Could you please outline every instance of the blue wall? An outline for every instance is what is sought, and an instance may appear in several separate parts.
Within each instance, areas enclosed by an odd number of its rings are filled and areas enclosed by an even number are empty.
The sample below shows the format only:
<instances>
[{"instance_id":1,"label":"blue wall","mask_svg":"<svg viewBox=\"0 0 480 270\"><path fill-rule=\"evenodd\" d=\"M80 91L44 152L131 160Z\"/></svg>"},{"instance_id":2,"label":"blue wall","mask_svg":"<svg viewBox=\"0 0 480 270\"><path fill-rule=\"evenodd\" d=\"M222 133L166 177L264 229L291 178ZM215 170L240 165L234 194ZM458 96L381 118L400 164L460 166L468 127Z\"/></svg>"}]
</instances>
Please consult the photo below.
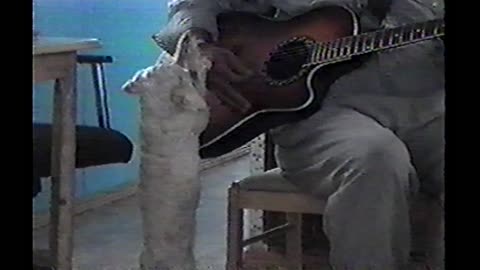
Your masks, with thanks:
<instances>
[{"instance_id":1,"label":"blue wall","mask_svg":"<svg viewBox=\"0 0 480 270\"><path fill-rule=\"evenodd\" d=\"M104 47L100 50L88 52L94 54L107 54L114 57L115 62L106 67L107 88L110 94L110 107L112 114L112 127L127 135L134 143L138 143L138 124L139 114L137 98L129 95L121 91L122 84L131 77L138 70L153 64L161 51L151 40L151 35L159 30L167 22L167 0L34 0L34 21L35 27L43 36L54 36L88 38L99 38ZM134 184L137 180L138 174L138 154L131 163L86 169L77 171L76 188L76 196L79 200L90 198L121 189ZM79 95L77 120L79 124L96 125L96 117L93 90L90 71L87 67L79 67L78 82L78 89ZM52 88L51 82L35 86L33 117L36 122L51 122L52 91L45 88ZM48 182L44 182L43 192L36 198L34 205L36 212L43 212L47 210L49 197Z\"/></svg>"}]
</instances>

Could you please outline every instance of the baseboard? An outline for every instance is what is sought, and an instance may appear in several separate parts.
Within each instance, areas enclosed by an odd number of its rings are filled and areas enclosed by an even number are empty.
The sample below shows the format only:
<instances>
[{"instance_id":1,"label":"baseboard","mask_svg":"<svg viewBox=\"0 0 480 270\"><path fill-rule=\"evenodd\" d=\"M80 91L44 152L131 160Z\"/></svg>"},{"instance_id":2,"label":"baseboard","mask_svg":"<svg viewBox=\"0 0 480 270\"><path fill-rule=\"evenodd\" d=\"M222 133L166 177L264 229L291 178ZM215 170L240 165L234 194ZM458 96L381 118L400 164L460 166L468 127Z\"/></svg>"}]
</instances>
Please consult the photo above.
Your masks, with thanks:
<instances>
[{"instance_id":1,"label":"baseboard","mask_svg":"<svg viewBox=\"0 0 480 270\"><path fill-rule=\"evenodd\" d=\"M74 215L78 215L85 212L113 202L133 196L137 192L137 187L138 186L134 185L115 192L96 197L82 201L76 202L74 206ZM33 229L37 229L48 225L50 220L50 216L48 212L44 214L33 215Z\"/></svg>"},{"instance_id":2,"label":"baseboard","mask_svg":"<svg viewBox=\"0 0 480 270\"><path fill-rule=\"evenodd\" d=\"M95 198L84 200L85 201L76 202L74 206L74 215L78 215L85 212L105 205L110 204L116 201L128 198L136 194L138 186L134 185L115 192L104 195L93 197ZM201 161L200 166L201 171L220 165L226 162L240 157L246 155L250 153L250 149L249 144L232 152L220 157ZM32 216L33 222L33 229L37 229L48 225L50 220L50 216L48 212L44 214L37 214Z\"/></svg>"}]
</instances>

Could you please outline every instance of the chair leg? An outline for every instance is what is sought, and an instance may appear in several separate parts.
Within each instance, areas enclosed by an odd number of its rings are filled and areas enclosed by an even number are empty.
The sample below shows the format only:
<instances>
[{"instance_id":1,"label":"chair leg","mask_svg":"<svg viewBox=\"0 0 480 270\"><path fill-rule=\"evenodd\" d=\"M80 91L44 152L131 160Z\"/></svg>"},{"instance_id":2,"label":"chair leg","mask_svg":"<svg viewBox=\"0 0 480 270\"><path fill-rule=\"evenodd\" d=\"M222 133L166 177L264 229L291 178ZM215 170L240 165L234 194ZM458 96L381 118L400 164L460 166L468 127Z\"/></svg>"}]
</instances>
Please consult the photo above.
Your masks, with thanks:
<instances>
[{"instance_id":1,"label":"chair leg","mask_svg":"<svg viewBox=\"0 0 480 270\"><path fill-rule=\"evenodd\" d=\"M291 264L289 270L303 270L302 237L302 215L298 213L287 213L286 217L288 223L294 225L286 234L286 255L287 259Z\"/></svg>"},{"instance_id":2,"label":"chair leg","mask_svg":"<svg viewBox=\"0 0 480 270\"><path fill-rule=\"evenodd\" d=\"M234 183L229 189L228 194L227 233L227 255L226 270L240 270L242 266L243 248L242 244L243 242L243 209L240 208L238 204L238 197L239 189L238 184Z\"/></svg>"}]
</instances>

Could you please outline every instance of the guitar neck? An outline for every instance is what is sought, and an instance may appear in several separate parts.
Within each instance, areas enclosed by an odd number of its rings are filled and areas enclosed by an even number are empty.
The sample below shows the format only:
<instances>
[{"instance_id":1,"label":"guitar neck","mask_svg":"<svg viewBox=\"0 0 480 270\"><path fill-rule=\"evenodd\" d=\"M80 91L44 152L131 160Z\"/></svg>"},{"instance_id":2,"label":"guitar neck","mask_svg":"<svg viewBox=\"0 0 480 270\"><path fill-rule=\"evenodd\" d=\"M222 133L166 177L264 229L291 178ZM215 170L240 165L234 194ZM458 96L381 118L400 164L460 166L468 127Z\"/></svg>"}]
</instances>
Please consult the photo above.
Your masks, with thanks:
<instances>
[{"instance_id":1,"label":"guitar neck","mask_svg":"<svg viewBox=\"0 0 480 270\"><path fill-rule=\"evenodd\" d=\"M444 35L444 19L440 19L417 23L394 28L384 29L376 31L364 33L359 35L346 37L332 41L316 44L311 47L311 53L310 60L306 65L318 64L344 58L402 46L442 36Z\"/></svg>"}]
</instances>

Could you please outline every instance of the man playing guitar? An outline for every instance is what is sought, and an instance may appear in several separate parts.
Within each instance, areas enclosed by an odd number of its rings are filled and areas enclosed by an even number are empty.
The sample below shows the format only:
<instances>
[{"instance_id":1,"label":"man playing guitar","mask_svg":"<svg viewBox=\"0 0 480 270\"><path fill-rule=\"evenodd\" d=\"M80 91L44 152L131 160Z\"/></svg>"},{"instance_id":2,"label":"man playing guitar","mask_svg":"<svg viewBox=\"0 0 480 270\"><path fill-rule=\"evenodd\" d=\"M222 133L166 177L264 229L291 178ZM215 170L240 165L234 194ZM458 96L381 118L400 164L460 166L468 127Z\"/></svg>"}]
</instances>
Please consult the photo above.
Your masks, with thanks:
<instances>
[{"instance_id":1,"label":"man playing guitar","mask_svg":"<svg viewBox=\"0 0 480 270\"><path fill-rule=\"evenodd\" d=\"M323 102L322 108L305 119L280 126L271 131L276 147L276 158L284 177L304 191L319 197L328 199L324 217L324 230L331 244L330 261L332 268L338 270L393 270L418 269L410 265L410 222L409 213L410 203L417 190L429 196L439 197L443 194L444 138L444 69L442 40L434 39L404 47L375 53L360 67L337 79L331 86ZM252 104L234 87L236 83L247 81L258 72L240 59L232 50L215 44L219 34L216 16L224 11L242 11L258 14L273 14L276 19L288 19L327 4L334 4L344 6L358 17L362 31L373 29L394 27L443 17L443 0L409 0L375 1L388 7L379 15L367 0L204 0L171 0L169 4L170 18L167 27L157 35L157 42L168 52L173 53L179 36L188 30L204 40L201 48L213 63L207 79L207 88L233 111L248 111ZM430 262L432 269L443 269L441 255Z\"/></svg>"}]
</instances>

